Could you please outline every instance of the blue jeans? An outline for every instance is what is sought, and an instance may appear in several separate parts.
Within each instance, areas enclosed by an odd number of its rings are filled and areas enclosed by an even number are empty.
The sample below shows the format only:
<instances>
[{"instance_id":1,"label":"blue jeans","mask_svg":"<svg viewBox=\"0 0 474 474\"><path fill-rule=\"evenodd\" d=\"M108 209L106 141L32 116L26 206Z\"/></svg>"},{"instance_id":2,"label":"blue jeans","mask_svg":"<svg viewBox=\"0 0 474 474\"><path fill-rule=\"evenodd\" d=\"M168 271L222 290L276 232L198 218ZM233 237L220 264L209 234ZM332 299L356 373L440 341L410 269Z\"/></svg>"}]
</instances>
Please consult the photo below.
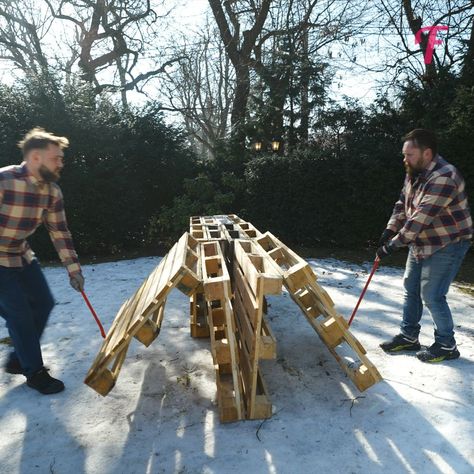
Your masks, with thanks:
<instances>
[{"instance_id":1,"label":"blue jeans","mask_svg":"<svg viewBox=\"0 0 474 474\"><path fill-rule=\"evenodd\" d=\"M464 240L446 246L426 259L417 261L410 250L407 260L403 283L405 290L404 296L403 317L401 325L401 333L408 337L417 338L420 331L420 322L425 304L431 314L434 324L434 333L435 341L445 346L451 346L455 345L452 314L446 300L446 294L461 265L464 257L470 246L470 241Z\"/></svg>"},{"instance_id":2,"label":"blue jeans","mask_svg":"<svg viewBox=\"0 0 474 474\"><path fill-rule=\"evenodd\" d=\"M4 319L14 346L15 352L10 355L11 359L18 358L24 373L27 377L34 374L43 367L43 363L40 344L40 338L46 325L49 315L54 306L54 300L45 278L37 261L35 259L31 264L27 264L22 268L11 268L0 266L0 314Z\"/></svg>"}]
</instances>

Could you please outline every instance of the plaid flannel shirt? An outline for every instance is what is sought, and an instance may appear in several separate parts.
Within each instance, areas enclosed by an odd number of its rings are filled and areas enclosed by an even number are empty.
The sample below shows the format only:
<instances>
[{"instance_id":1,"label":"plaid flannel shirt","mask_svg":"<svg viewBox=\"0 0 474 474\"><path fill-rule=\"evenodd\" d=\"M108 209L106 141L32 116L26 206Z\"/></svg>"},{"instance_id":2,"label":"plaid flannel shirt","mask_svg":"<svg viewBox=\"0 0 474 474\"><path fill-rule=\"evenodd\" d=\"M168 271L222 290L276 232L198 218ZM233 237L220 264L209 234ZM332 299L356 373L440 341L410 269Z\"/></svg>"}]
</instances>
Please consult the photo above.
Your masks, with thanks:
<instances>
[{"instance_id":1,"label":"plaid flannel shirt","mask_svg":"<svg viewBox=\"0 0 474 474\"><path fill-rule=\"evenodd\" d=\"M427 258L450 243L471 239L473 234L473 225L465 189L465 182L455 167L446 161L437 154L430 164L420 175L413 179L407 174L400 197L395 206L386 228L398 233L388 244L395 248L410 245L416 259Z\"/></svg>"},{"instance_id":2,"label":"plaid flannel shirt","mask_svg":"<svg viewBox=\"0 0 474 474\"><path fill-rule=\"evenodd\" d=\"M40 224L44 223L50 235L51 239L62 262L70 275L81 271L77 255L74 249L71 235L68 229L64 209L62 192L56 183L47 183L41 182L29 173L24 162L20 165L14 165L0 168L0 266L9 267L22 267L25 261L30 264L35 256L26 239L36 231Z\"/></svg>"}]
</instances>

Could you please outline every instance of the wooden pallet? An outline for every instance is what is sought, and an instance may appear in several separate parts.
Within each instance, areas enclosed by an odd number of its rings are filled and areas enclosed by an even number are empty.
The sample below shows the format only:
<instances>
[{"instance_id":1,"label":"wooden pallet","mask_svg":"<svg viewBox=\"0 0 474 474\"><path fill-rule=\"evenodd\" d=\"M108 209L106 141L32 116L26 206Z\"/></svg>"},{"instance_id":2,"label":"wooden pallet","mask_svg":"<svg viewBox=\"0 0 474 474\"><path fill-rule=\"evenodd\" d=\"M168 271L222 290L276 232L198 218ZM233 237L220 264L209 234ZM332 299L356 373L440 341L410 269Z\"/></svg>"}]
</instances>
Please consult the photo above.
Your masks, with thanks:
<instances>
[{"instance_id":1,"label":"wooden pallet","mask_svg":"<svg viewBox=\"0 0 474 474\"><path fill-rule=\"evenodd\" d=\"M236 239L252 239L261 235L261 232L250 223L243 220L235 215L218 215L216 216L194 216L190 218L190 234L196 239L201 242L205 242L215 240L225 240L230 241Z\"/></svg>"},{"instance_id":2,"label":"wooden pallet","mask_svg":"<svg viewBox=\"0 0 474 474\"><path fill-rule=\"evenodd\" d=\"M210 338L210 330L208 322L208 315L207 304L204 297L204 293L199 291L190 296L190 302L190 333L193 338Z\"/></svg>"},{"instance_id":3,"label":"wooden pallet","mask_svg":"<svg viewBox=\"0 0 474 474\"><path fill-rule=\"evenodd\" d=\"M281 275L268 260L262 256L258 246L249 240L235 240L234 245L234 259L233 272L234 306L235 316L238 332L239 355L247 418L251 419L268 418L272 416L272 405L262 376L258 364L260 359L276 359L276 340L264 317L264 295L281 293L283 280Z\"/></svg>"},{"instance_id":4,"label":"wooden pallet","mask_svg":"<svg viewBox=\"0 0 474 474\"><path fill-rule=\"evenodd\" d=\"M381 380L381 376L376 368L365 355L366 351L360 343L352 334L345 319L335 310L334 303L328 294L317 282L316 276L307 262L286 246L268 231L255 240L266 254L272 259L276 268L283 277L284 283L293 299L301 309L308 321L315 330L346 373L360 391L364 391L371 386Z\"/></svg>"},{"instance_id":5,"label":"wooden pallet","mask_svg":"<svg viewBox=\"0 0 474 474\"><path fill-rule=\"evenodd\" d=\"M243 220L239 217L235 215L228 215L227 217L229 221L231 221L234 225L234 229L240 233L239 238L242 239L253 239L261 236L263 234L249 222Z\"/></svg>"},{"instance_id":6,"label":"wooden pallet","mask_svg":"<svg viewBox=\"0 0 474 474\"><path fill-rule=\"evenodd\" d=\"M239 368L238 350L235 332L235 325L231 297L231 284L229 275L221 248L218 242L212 241L201 244L201 259L204 293L207 304L208 326L210 331L211 350L216 371L217 398L221 423L236 421L245 418L242 396L242 389Z\"/></svg>"},{"instance_id":7,"label":"wooden pallet","mask_svg":"<svg viewBox=\"0 0 474 474\"><path fill-rule=\"evenodd\" d=\"M186 232L142 284L135 294L123 303L107 335L97 356L87 374L84 382L103 396L107 395L115 384L124 361L131 341L134 337L147 346L158 336L163 318L166 299L169 292L175 287L187 295L192 295L201 282L198 275L199 249L198 242Z\"/></svg>"}]
</instances>

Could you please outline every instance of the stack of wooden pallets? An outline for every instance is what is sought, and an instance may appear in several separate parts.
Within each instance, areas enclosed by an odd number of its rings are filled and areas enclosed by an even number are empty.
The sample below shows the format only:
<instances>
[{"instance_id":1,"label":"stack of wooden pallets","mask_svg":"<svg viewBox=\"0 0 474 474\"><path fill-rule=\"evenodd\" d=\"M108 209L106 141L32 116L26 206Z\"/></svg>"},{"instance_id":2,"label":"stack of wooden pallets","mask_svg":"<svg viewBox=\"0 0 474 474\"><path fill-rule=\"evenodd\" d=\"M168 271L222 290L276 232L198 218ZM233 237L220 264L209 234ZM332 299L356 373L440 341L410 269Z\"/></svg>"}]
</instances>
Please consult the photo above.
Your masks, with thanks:
<instances>
[{"instance_id":1,"label":"stack of wooden pallets","mask_svg":"<svg viewBox=\"0 0 474 474\"><path fill-rule=\"evenodd\" d=\"M362 391L381 380L380 374L366 356L366 352L358 340L352 335L344 318L338 313L329 295L319 284L309 264L270 233L261 234L252 224L234 215L191 217L189 234L185 233L133 296L123 304L84 382L105 396L114 385L133 336L148 346L157 336L161 326L167 294L174 286L190 296L190 328L192 337L209 338L216 376L217 400L221 422L271 417L272 412L271 401L259 367L259 360L276 358L276 340L265 317L266 303L265 295L279 295L284 285L307 319L357 388Z\"/></svg>"}]
</instances>

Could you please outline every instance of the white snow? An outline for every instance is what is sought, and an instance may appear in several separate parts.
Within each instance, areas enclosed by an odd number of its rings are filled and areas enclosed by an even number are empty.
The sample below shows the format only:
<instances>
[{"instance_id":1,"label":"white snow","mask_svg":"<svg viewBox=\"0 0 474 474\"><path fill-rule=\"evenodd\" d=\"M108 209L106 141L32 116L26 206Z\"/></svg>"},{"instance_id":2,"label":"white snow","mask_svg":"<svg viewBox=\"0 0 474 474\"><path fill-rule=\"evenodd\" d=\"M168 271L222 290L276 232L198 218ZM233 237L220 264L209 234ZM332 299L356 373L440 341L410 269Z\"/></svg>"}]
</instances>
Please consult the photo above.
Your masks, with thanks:
<instances>
[{"instance_id":1,"label":"white snow","mask_svg":"<svg viewBox=\"0 0 474 474\"><path fill-rule=\"evenodd\" d=\"M81 296L70 288L65 270L58 267L44 268L57 302L42 340L45 363L51 368L51 374L65 381L67 391L46 397L25 386L24 376L0 373L0 473L42 473L256 473L474 473L474 299L452 287L449 297L455 320L460 359L439 364L423 364L413 355L386 356L377 345L398 331L402 296L402 270L383 266L376 272L351 328L385 379L362 394L354 387L287 293L269 298L268 319L277 339L278 360L260 362L275 410L271 419L220 424L217 413L214 374L208 339L192 339L189 334L189 299L174 289L167 302L161 335L148 348L133 340L115 388L104 399L82 382L103 340ZM159 256L85 266L86 292L107 331L123 301L130 296L158 263ZM331 259L310 261L322 286L329 292L340 313L348 319L367 278L371 263L361 266ZM432 344L432 325L430 315L423 316L422 344ZM0 343L0 360L4 361L10 347ZM9 336L2 324L0 339Z\"/></svg>"}]
</instances>

